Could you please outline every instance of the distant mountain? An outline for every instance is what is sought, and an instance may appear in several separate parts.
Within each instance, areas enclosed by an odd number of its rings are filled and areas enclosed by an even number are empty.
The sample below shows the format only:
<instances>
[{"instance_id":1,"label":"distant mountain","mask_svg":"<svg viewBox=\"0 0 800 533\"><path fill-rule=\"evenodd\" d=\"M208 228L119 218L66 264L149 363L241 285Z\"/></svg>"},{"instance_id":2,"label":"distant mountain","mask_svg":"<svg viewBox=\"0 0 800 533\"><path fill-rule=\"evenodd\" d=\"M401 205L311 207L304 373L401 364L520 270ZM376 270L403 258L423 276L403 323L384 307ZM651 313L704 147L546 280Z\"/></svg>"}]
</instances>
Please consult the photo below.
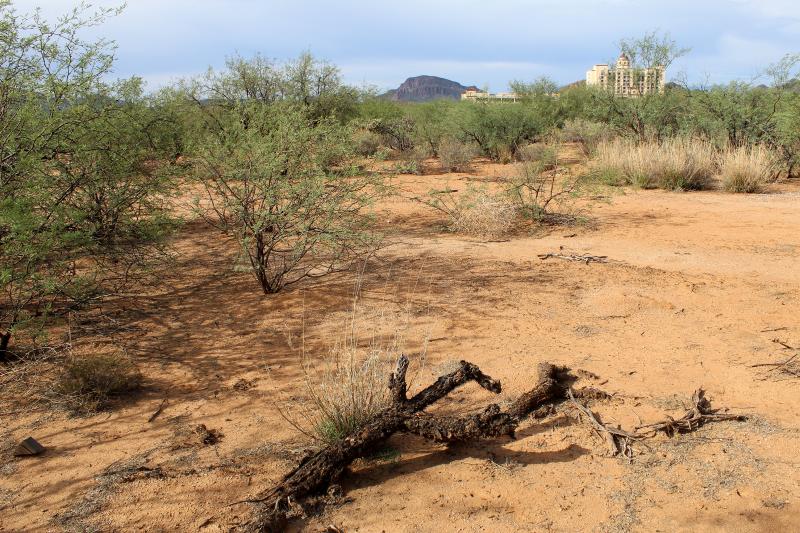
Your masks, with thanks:
<instances>
[{"instance_id":1,"label":"distant mountain","mask_svg":"<svg viewBox=\"0 0 800 533\"><path fill-rule=\"evenodd\" d=\"M478 89L473 86L464 86L459 83L439 77L424 75L409 78L400 85L397 89L393 89L381 95L385 98L397 101L414 102L422 102L440 99L444 99L459 100L463 92L469 89Z\"/></svg>"}]
</instances>

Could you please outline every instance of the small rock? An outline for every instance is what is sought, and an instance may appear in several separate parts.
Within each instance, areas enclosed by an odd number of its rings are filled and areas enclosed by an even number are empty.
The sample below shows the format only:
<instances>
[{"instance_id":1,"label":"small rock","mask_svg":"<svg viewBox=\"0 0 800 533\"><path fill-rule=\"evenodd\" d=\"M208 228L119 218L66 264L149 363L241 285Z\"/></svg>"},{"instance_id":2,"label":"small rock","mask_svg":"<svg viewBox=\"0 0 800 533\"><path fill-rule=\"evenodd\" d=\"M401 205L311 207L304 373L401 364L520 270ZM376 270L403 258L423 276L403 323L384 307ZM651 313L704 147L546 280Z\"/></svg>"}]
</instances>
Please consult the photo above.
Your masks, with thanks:
<instances>
[{"instance_id":1,"label":"small rock","mask_svg":"<svg viewBox=\"0 0 800 533\"><path fill-rule=\"evenodd\" d=\"M46 448L32 437L28 437L19 443L14 452L14 456L33 456L42 454Z\"/></svg>"},{"instance_id":2,"label":"small rock","mask_svg":"<svg viewBox=\"0 0 800 533\"><path fill-rule=\"evenodd\" d=\"M205 445L214 445L218 443L224 435L216 429L210 429L205 426L205 424L200 424L195 427L194 431L197 435L201 443Z\"/></svg>"}]
</instances>

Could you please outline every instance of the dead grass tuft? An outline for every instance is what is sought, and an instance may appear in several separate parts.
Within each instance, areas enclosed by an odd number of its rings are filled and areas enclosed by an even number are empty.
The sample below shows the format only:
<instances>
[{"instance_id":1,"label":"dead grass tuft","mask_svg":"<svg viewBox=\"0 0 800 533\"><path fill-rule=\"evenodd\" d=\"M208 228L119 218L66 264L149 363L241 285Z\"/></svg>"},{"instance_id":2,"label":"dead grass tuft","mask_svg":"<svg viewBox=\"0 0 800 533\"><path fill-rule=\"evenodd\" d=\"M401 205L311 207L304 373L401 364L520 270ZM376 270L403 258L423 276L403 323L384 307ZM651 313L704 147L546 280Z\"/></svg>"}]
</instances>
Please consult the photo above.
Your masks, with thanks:
<instances>
[{"instance_id":1,"label":"dead grass tuft","mask_svg":"<svg viewBox=\"0 0 800 533\"><path fill-rule=\"evenodd\" d=\"M280 413L293 427L319 445L332 444L360 429L366 422L388 406L391 400L387 380L401 354L410 355L406 338L409 328L409 310L394 312L385 308L375 309L362 304L356 295L349 316L333 325L334 330L341 333L332 343L321 359L314 358L304 347L302 367L306 396L305 402L295 398L281 401L278 407ZM412 359L418 365L423 365L428 341L426 335Z\"/></svg>"},{"instance_id":2,"label":"dead grass tuft","mask_svg":"<svg viewBox=\"0 0 800 533\"><path fill-rule=\"evenodd\" d=\"M63 369L56 379L50 395L53 403L77 414L89 414L106 408L112 399L134 391L141 387L142 377L136 366L128 357L118 354L103 354L70 358L64 364Z\"/></svg>"},{"instance_id":3,"label":"dead grass tuft","mask_svg":"<svg viewBox=\"0 0 800 533\"><path fill-rule=\"evenodd\" d=\"M758 192L768 183L774 179L778 162L774 153L761 145L730 148L722 151L719 157L719 173L723 189L728 192L739 193L751 193Z\"/></svg>"},{"instance_id":4,"label":"dead grass tuft","mask_svg":"<svg viewBox=\"0 0 800 533\"><path fill-rule=\"evenodd\" d=\"M716 154L712 144L699 140L677 138L661 143L636 143L629 140L617 139L613 141L600 143L597 149L597 154L592 164L592 174L597 180L610 185L632 185L646 189L659 188L670 190L699 190L711 188L716 170Z\"/></svg>"},{"instance_id":5,"label":"dead grass tuft","mask_svg":"<svg viewBox=\"0 0 800 533\"><path fill-rule=\"evenodd\" d=\"M444 138L441 142L438 148L438 154L441 167L447 172L465 172L469 170L472 159L477 155L477 151L473 145L450 138Z\"/></svg>"}]
</instances>

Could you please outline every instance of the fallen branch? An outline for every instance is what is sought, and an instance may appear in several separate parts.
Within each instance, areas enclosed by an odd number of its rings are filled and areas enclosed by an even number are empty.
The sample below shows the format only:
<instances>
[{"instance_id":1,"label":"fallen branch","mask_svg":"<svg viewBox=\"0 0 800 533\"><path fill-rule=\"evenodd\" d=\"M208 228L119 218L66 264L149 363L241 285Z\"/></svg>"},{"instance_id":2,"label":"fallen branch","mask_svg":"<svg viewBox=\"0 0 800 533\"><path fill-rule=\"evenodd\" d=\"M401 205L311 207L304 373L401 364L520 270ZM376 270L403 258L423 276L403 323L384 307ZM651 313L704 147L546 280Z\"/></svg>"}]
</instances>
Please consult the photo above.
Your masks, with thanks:
<instances>
[{"instance_id":1,"label":"fallen branch","mask_svg":"<svg viewBox=\"0 0 800 533\"><path fill-rule=\"evenodd\" d=\"M773 342L780 345L786 349L790 350L794 350L797 351L798 349L781 340L777 338L771 340Z\"/></svg>"},{"instance_id":2,"label":"fallen branch","mask_svg":"<svg viewBox=\"0 0 800 533\"><path fill-rule=\"evenodd\" d=\"M569 261L582 262L588 264L592 262L603 263L608 263L608 256L598 256L587 254L578 255L572 254L550 253L546 254L539 254L538 257L540 260L544 260L552 258L560 259Z\"/></svg>"},{"instance_id":3,"label":"fallen branch","mask_svg":"<svg viewBox=\"0 0 800 533\"><path fill-rule=\"evenodd\" d=\"M151 423L162 413L167 401L165 397L161 402L157 409L153 412L151 416L149 417L148 422Z\"/></svg>"},{"instance_id":4,"label":"fallen branch","mask_svg":"<svg viewBox=\"0 0 800 533\"><path fill-rule=\"evenodd\" d=\"M282 531L286 524L289 513L305 499L324 492L353 461L369 454L393 434L399 432L412 433L437 442L454 442L505 435L513 436L521 420L544 403L563 400L575 379L566 369L543 363L538 366L539 377L535 387L523 395L505 411L495 404L489 405L480 413L463 417L430 416L421 412L465 383L474 382L495 394L501 391L501 383L486 375L474 364L462 360L458 369L440 377L435 382L412 397L407 397L406 373L408 368L408 358L401 356L388 384L392 394L392 404L375 416L357 431L338 442L328 446L305 458L272 489L259 498L246 501L261 504L247 529L259 531Z\"/></svg>"},{"instance_id":5,"label":"fallen branch","mask_svg":"<svg viewBox=\"0 0 800 533\"><path fill-rule=\"evenodd\" d=\"M494 393L502 391L500 382L483 373L475 364L461 361L458 369L440 377L434 383L408 399L406 377L409 361L402 355L389 379L391 405L381 411L354 433L306 457L273 488L258 498L243 501L260 505L247 527L251 531L283 532L290 516L312 505L335 487L334 482L352 462L371 453L392 435L399 432L414 434L438 443L451 443L503 436L513 437L522 420L538 410L552 408L554 404L567 399L585 416L596 431L607 439L610 453L630 458L633 454L631 442L653 436L661 430L670 435L692 431L709 421L730 420L743 420L744 416L721 413L719 409L712 409L701 388L693 394L693 408L677 421L669 417L664 421L638 427L632 432L605 424L589 409L578 402L577 397L588 400L609 398L607 394L596 389L571 390L576 378L568 369L545 363L539 364L537 384L532 389L522 395L505 410L494 404L487 405L481 412L464 416L437 416L424 413L425 409L466 383L473 382Z\"/></svg>"},{"instance_id":6,"label":"fallen branch","mask_svg":"<svg viewBox=\"0 0 800 533\"><path fill-rule=\"evenodd\" d=\"M602 423L598 417L593 412L583 405L576 401L571 389L567 392L572 403L580 412L584 414L596 432L607 439L609 450L611 456L621 455L630 458L633 456L632 442L641 438L642 436Z\"/></svg>"},{"instance_id":7,"label":"fallen branch","mask_svg":"<svg viewBox=\"0 0 800 533\"><path fill-rule=\"evenodd\" d=\"M611 457L621 455L628 458L633 456L632 442L651 437L661 431L671 437L678 433L687 433L695 430L706 423L714 421L737 420L741 421L747 418L742 415L719 413L720 409L712 409L703 389L699 389L692 395L693 408L687 411L684 416L677 420L667 416L666 420L651 424L637 426L632 432L602 423L598 416L576 400L571 390L567 391L572 404L587 418L593 429L607 440Z\"/></svg>"},{"instance_id":8,"label":"fallen branch","mask_svg":"<svg viewBox=\"0 0 800 533\"><path fill-rule=\"evenodd\" d=\"M662 431L671 437L677 433L685 433L693 431L705 424L709 422L732 420L743 421L747 418L743 415L720 413L721 409L712 409L709 401L705 396L705 391L702 389L697 389L692 396L693 407L689 410L680 418L676 420L669 417L663 421L636 427L636 432L647 435L652 435L658 432Z\"/></svg>"}]
</instances>

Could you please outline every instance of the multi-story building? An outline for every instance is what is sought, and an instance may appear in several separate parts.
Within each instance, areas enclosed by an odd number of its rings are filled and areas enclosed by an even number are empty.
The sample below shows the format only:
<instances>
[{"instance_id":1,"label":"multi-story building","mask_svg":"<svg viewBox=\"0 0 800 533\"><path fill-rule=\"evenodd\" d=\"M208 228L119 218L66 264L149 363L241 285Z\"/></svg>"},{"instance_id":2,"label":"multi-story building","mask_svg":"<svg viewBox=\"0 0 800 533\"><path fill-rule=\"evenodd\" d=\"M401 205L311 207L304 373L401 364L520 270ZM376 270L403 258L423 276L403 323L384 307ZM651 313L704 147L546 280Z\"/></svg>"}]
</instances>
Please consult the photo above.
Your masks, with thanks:
<instances>
[{"instance_id":1,"label":"multi-story building","mask_svg":"<svg viewBox=\"0 0 800 533\"><path fill-rule=\"evenodd\" d=\"M495 100L506 101L515 101L519 98L517 94L508 92L504 93L492 93L471 89L467 89L461 96L461 100L470 101Z\"/></svg>"},{"instance_id":2,"label":"multi-story building","mask_svg":"<svg viewBox=\"0 0 800 533\"><path fill-rule=\"evenodd\" d=\"M614 95L624 97L636 97L649 94L660 93L664 92L664 68L660 66L642 69L635 69L631 67L629 59L625 54L621 54L616 63L615 68L611 69L608 64L597 64L591 70L587 71L586 80L587 85L598 86L613 91Z\"/></svg>"}]
</instances>

